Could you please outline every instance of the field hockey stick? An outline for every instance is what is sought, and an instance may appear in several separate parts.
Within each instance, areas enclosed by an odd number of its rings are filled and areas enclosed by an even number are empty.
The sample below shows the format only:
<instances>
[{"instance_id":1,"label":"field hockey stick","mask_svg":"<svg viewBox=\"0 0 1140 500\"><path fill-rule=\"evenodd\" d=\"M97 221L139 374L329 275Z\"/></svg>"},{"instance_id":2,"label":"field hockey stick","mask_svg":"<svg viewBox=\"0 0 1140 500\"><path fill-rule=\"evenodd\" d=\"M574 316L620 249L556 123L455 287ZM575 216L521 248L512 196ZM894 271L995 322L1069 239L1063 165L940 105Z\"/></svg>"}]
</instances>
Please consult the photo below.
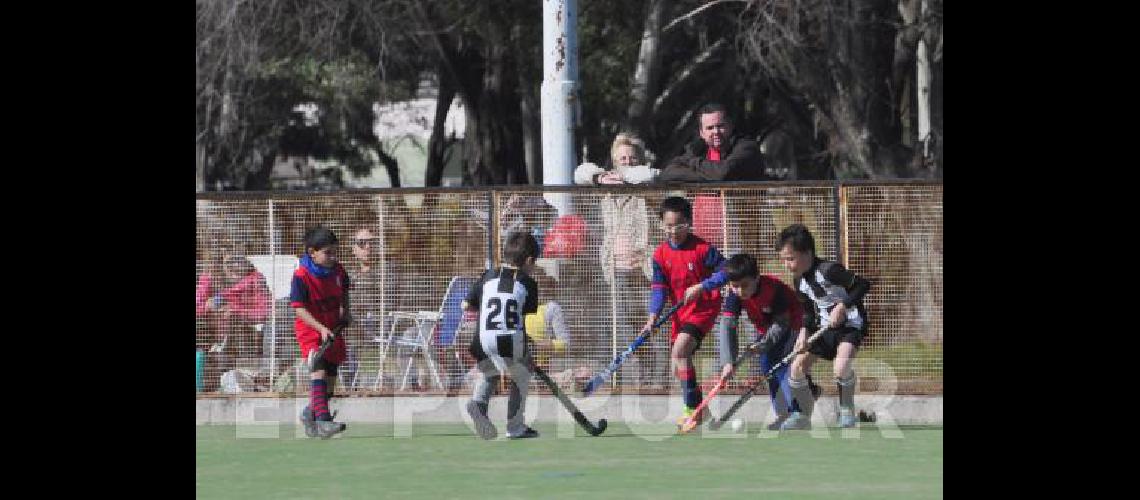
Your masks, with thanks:
<instances>
[{"instance_id":1,"label":"field hockey stick","mask_svg":"<svg viewBox=\"0 0 1140 500\"><path fill-rule=\"evenodd\" d=\"M584 397L589 395L604 383L638 347L678 309L683 304L676 304L669 309L657 319L649 330L639 335L624 351L620 353L607 368L599 372L588 381L583 390L581 395Z\"/></svg>"},{"instance_id":2,"label":"field hockey stick","mask_svg":"<svg viewBox=\"0 0 1140 500\"><path fill-rule=\"evenodd\" d=\"M697 425L697 418L709 403L726 384L729 379L721 374L716 383L693 412L686 418L681 427L680 432L685 433L691 432ZM757 341L748 346L733 360L731 364L734 370L745 358L759 348L761 342Z\"/></svg>"},{"instance_id":3,"label":"field hockey stick","mask_svg":"<svg viewBox=\"0 0 1140 500\"><path fill-rule=\"evenodd\" d=\"M710 430L717 430L754 395L755 391L760 387L761 383L768 379L779 369L788 363L798 355L806 352L813 342L821 336L828 328L821 328L809 337L801 348L789 354L765 373L761 375L753 385L743 394L738 399L720 418L714 417L709 423Z\"/></svg>"},{"instance_id":4,"label":"field hockey stick","mask_svg":"<svg viewBox=\"0 0 1140 500\"><path fill-rule=\"evenodd\" d=\"M317 350L311 352L308 360L309 370L314 372L316 369L316 364L320 361L335 342L335 339L347 325L346 323L338 323L333 329L331 335L321 344Z\"/></svg>"},{"instance_id":5,"label":"field hockey stick","mask_svg":"<svg viewBox=\"0 0 1140 500\"><path fill-rule=\"evenodd\" d=\"M534 372L550 389L556 397L582 428L586 430L591 436L597 436L604 432L608 424L607 419L601 418L596 425L590 422L575 405L561 390L558 386L539 366L531 364Z\"/></svg>"}]
</instances>

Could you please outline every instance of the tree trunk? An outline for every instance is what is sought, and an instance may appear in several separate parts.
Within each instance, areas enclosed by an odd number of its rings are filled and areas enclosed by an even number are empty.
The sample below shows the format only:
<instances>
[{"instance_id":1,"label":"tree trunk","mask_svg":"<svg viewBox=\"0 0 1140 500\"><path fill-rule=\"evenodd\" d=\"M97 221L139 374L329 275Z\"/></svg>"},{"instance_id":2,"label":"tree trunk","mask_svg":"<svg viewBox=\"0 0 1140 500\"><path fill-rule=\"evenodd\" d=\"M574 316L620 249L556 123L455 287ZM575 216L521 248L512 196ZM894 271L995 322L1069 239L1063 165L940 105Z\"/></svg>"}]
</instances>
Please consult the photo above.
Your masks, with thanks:
<instances>
[{"instance_id":1,"label":"tree trunk","mask_svg":"<svg viewBox=\"0 0 1140 500\"><path fill-rule=\"evenodd\" d=\"M523 73L519 71L520 102L520 112L522 125L522 137L525 162L529 184L536 185L543 185L543 169L541 143L541 132L540 107L537 103L533 82L527 80Z\"/></svg>"},{"instance_id":2,"label":"tree trunk","mask_svg":"<svg viewBox=\"0 0 1140 500\"><path fill-rule=\"evenodd\" d=\"M381 145L378 145L375 150L381 163L384 165L390 180L391 187L397 188L401 187L398 164L397 160L383 151Z\"/></svg>"},{"instance_id":3,"label":"tree trunk","mask_svg":"<svg viewBox=\"0 0 1140 500\"><path fill-rule=\"evenodd\" d=\"M482 135L483 124L480 119L480 114L478 110L478 104L483 98L476 98L476 100L468 100L465 110L466 119L463 155L463 169L465 173L465 183L469 182L474 186L480 186L494 183L489 175L482 167L480 161L483 156L484 143L478 138Z\"/></svg>"},{"instance_id":4,"label":"tree trunk","mask_svg":"<svg viewBox=\"0 0 1140 500\"><path fill-rule=\"evenodd\" d=\"M444 152L451 141L445 136L446 132L445 125L448 112L456 94L457 90L454 80L444 68L442 62L437 70L439 77L439 87L431 136L428 145L428 153L424 186L441 186L443 172L446 166Z\"/></svg>"},{"instance_id":5,"label":"tree trunk","mask_svg":"<svg viewBox=\"0 0 1140 500\"><path fill-rule=\"evenodd\" d=\"M530 33L519 19L512 29L511 43L516 69L519 112L521 125L523 160L526 182L533 185L541 185L543 181L542 149L541 140L541 109L538 94L542 77L541 68L534 68L534 61L541 61L542 53L536 50L542 44L536 44L526 36Z\"/></svg>"},{"instance_id":6,"label":"tree trunk","mask_svg":"<svg viewBox=\"0 0 1140 500\"><path fill-rule=\"evenodd\" d=\"M630 102L627 113L625 127L633 131L640 137L646 137L649 106L651 98L654 94L656 81L660 66L660 40L661 24L667 8L672 3L666 0L650 0L648 7L638 60L631 84Z\"/></svg>"},{"instance_id":7,"label":"tree trunk","mask_svg":"<svg viewBox=\"0 0 1140 500\"><path fill-rule=\"evenodd\" d=\"M200 193L205 191L206 179L205 171L206 167L206 149L203 143L196 144L196 192Z\"/></svg>"},{"instance_id":8,"label":"tree trunk","mask_svg":"<svg viewBox=\"0 0 1140 500\"><path fill-rule=\"evenodd\" d=\"M917 140L912 116L914 79L911 72L917 41L920 35L920 31L917 25L919 0L899 0L897 7L903 24L896 34L892 70L892 88L895 93L896 114L900 127L900 138L902 145L913 146Z\"/></svg>"},{"instance_id":9,"label":"tree trunk","mask_svg":"<svg viewBox=\"0 0 1140 500\"><path fill-rule=\"evenodd\" d=\"M920 38L917 45L916 61L917 65L916 87L917 103L918 139L923 159L930 158L931 104L931 70L930 61L927 51L926 42ZM926 1L922 0L918 13L921 20Z\"/></svg>"},{"instance_id":10,"label":"tree trunk","mask_svg":"<svg viewBox=\"0 0 1140 500\"><path fill-rule=\"evenodd\" d=\"M506 159L501 147L503 140L503 126L497 119L502 105L503 79L504 50L502 46L489 40L485 49L487 63L483 75L483 91L478 104L475 108L482 119L474 137L475 142L478 143L478 155L470 159L475 169L482 172L491 184L500 185L508 183L508 174L504 164Z\"/></svg>"},{"instance_id":11,"label":"tree trunk","mask_svg":"<svg viewBox=\"0 0 1140 500\"><path fill-rule=\"evenodd\" d=\"M522 134L518 113L518 97L511 92L512 88L506 83L507 75L515 70L508 57L506 36L501 26L493 25L487 28L488 36L484 43L484 59L486 63L483 70L482 89L477 104L470 107L478 114L476 131L472 134L469 128L468 137L477 145L467 156L467 168L477 180L481 178L497 185L525 183L526 174L521 147Z\"/></svg>"},{"instance_id":12,"label":"tree trunk","mask_svg":"<svg viewBox=\"0 0 1140 500\"><path fill-rule=\"evenodd\" d=\"M475 70L484 64L481 54L469 43L462 52L452 38L442 33L437 33L430 37L440 58L441 81L449 78L454 84L457 94L464 103L465 123L465 131L462 143L462 184L466 186L479 186L491 183L490 177L482 167L480 161L483 155L483 146L479 139L485 126L482 122L479 109L482 101L487 97L483 95L482 74Z\"/></svg>"},{"instance_id":13,"label":"tree trunk","mask_svg":"<svg viewBox=\"0 0 1140 500\"><path fill-rule=\"evenodd\" d=\"M256 150L252 152L248 161L250 165L248 172L244 175L240 186L242 190L253 191L269 190L270 186L269 181L275 162L277 156L277 152L276 148L270 148L266 151Z\"/></svg>"}]
</instances>

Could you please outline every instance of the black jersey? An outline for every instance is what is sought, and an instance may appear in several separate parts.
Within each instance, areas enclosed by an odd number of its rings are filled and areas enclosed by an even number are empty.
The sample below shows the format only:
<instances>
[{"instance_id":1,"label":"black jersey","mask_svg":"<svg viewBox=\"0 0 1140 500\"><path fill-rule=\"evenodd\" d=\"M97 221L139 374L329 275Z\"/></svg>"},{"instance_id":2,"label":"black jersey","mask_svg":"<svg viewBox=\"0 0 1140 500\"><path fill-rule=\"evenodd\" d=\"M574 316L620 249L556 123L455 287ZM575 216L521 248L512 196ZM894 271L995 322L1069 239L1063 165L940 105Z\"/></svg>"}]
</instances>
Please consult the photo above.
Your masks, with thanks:
<instances>
[{"instance_id":1,"label":"black jersey","mask_svg":"<svg viewBox=\"0 0 1140 500\"><path fill-rule=\"evenodd\" d=\"M830 326L830 311L840 302L844 303L847 309L845 326L863 330L866 325L866 314L862 304L862 298L869 289L871 283L844 268L841 264L822 260L817 258L806 272L796 280L796 289L811 299L814 304L821 328Z\"/></svg>"}]
</instances>

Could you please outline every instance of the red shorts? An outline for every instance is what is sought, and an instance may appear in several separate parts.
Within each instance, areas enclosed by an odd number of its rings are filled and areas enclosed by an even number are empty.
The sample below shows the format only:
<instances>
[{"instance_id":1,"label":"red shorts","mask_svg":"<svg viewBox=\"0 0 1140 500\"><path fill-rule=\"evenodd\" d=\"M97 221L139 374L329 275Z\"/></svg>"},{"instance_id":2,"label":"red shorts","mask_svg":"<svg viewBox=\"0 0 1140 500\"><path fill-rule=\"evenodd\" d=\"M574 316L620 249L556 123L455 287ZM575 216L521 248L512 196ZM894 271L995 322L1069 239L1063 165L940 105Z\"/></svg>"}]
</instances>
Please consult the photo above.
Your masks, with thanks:
<instances>
[{"instance_id":1,"label":"red shorts","mask_svg":"<svg viewBox=\"0 0 1140 500\"><path fill-rule=\"evenodd\" d=\"M682 326L687 323L694 325L700 329L702 336L708 335L712 328L720 311L720 306L719 302L713 302L714 307L710 307L709 304L702 300L683 305L674 315L672 319L670 342L670 346L675 342Z\"/></svg>"},{"instance_id":2,"label":"red shorts","mask_svg":"<svg viewBox=\"0 0 1140 500\"><path fill-rule=\"evenodd\" d=\"M318 349L320 345L320 333L313 331L304 333L298 332L296 337L301 349L302 358L307 360L310 352ZM344 362L346 358L346 344L343 336L339 336L335 338L333 346L325 353L324 358L327 362L338 365Z\"/></svg>"}]
</instances>

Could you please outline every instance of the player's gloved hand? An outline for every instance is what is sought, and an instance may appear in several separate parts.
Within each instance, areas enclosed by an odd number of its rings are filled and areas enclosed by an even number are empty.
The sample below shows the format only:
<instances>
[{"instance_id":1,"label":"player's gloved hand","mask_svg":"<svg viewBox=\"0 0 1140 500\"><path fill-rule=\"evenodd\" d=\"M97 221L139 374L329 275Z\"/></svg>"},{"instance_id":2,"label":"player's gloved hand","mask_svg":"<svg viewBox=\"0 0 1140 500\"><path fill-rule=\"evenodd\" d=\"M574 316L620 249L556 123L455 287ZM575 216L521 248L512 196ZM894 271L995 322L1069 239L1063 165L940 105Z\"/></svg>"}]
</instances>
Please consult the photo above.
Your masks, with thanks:
<instances>
[{"instance_id":1,"label":"player's gloved hand","mask_svg":"<svg viewBox=\"0 0 1140 500\"><path fill-rule=\"evenodd\" d=\"M688 303L693 301L697 299L703 291L703 287L699 283L691 286L686 289L684 295L683 299L683 303Z\"/></svg>"},{"instance_id":2,"label":"player's gloved hand","mask_svg":"<svg viewBox=\"0 0 1140 500\"><path fill-rule=\"evenodd\" d=\"M656 315L651 315L643 326L639 332L639 336L643 335L652 330L654 324L656 320Z\"/></svg>"},{"instance_id":3,"label":"player's gloved hand","mask_svg":"<svg viewBox=\"0 0 1140 500\"><path fill-rule=\"evenodd\" d=\"M830 327L834 328L842 325L846 320L846 312L847 314L846 306L841 302L834 307L830 313Z\"/></svg>"},{"instance_id":4,"label":"player's gloved hand","mask_svg":"<svg viewBox=\"0 0 1140 500\"><path fill-rule=\"evenodd\" d=\"M767 342L763 340L770 337L764 337L755 340L745 348L748 351L754 353L761 353L766 351L770 347Z\"/></svg>"},{"instance_id":5,"label":"player's gloved hand","mask_svg":"<svg viewBox=\"0 0 1140 500\"><path fill-rule=\"evenodd\" d=\"M730 363L724 365L721 372L721 377L726 380L730 379L733 375L735 371L734 366Z\"/></svg>"}]
</instances>

